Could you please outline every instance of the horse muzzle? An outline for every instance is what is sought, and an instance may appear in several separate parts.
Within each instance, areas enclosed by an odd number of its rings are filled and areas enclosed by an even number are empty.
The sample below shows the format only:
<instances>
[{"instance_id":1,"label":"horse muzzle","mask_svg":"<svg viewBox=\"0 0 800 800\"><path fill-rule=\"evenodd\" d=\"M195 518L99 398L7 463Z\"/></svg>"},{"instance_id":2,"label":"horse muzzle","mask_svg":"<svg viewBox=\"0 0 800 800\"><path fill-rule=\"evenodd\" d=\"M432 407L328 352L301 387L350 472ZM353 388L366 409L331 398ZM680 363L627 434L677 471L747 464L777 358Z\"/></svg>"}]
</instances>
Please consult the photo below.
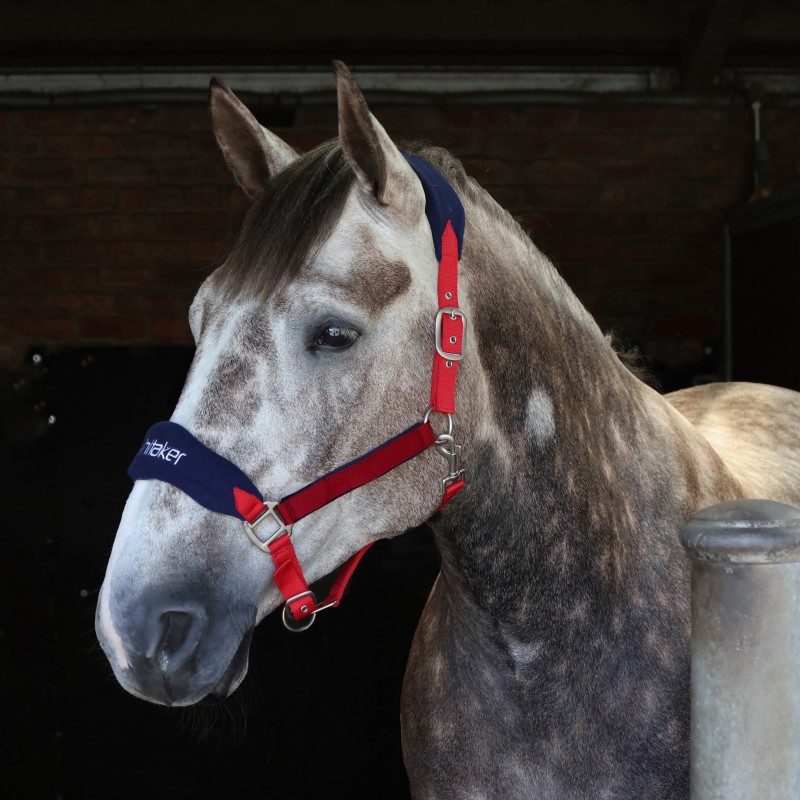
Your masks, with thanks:
<instances>
[{"instance_id":1,"label":"horse muzzle","mask_svg":"<svg viewBox=\"0 0 800 800\"><path fill-rule=\"evenodd\" d=\"M96 613L96 631L98 639L121 686L136 697L167 706L192 705L210 694L225 698L239 686L247 671L250 643L255 622L255 610L217 603L213 609L207 604L183 597L168 589L151 588L140 591L136 597L123 604L110 599L106 604L102 596Z\"/></svg>"}]
</instances>

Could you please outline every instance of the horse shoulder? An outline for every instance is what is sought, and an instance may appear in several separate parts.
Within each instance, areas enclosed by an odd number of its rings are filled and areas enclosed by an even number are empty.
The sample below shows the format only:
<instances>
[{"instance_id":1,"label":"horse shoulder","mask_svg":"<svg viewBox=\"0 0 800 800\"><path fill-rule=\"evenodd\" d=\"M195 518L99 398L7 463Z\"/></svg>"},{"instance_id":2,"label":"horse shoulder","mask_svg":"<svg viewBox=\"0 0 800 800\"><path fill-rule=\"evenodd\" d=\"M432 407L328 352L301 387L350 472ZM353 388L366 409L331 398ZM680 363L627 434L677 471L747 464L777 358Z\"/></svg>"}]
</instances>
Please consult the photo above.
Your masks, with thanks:
<instances>
[{"instance_id":1,"label":"horse shoulder","mask_svg":"<svg viewBox=\"0 0 800 800\"><path fill-rule=\"evenodd\" d=\"M747 497L772 500L800 506L800 393L785 388L749 382L720 382L691 387L665 395L665 399L694 425L719 455L724 464L740 483Z\"/></svg>"}]
</instances>

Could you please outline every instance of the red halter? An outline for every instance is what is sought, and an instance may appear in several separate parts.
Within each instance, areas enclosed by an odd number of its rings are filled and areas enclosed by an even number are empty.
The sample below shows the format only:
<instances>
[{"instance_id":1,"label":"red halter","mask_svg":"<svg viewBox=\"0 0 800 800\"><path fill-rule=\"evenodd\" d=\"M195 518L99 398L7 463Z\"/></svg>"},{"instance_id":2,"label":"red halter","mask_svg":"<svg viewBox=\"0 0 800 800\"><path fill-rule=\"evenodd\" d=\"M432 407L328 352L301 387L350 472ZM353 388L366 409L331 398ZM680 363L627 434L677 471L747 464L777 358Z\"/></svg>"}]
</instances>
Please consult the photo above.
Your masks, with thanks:
<instances>
[{"instance_id":1,"label":"red halter","mask_svg":"<svg viewBox=\"0 0 800 800\"><path fill-rule=\"evenodd\" d=\"M443 233L438 279L438 312L435 325L436 352L434 358L430 406L419 423L366 454L322 477L278 502L263 501L254 494L238 488L234 489L236 510L244 517L247 533L254 544L271 555L274 563L274 579L285 600L282 614L284 624L289 630L300 631L310 627L318 612L338 605L348 582L359 562L372 543L364 547L344 564L330 592L323 602L318 603L305 578L291 541L292 525L333 500L377 478L433 446L449 461L449 472L442 480L442 499L437 511L444 507L464 486L464 471L458 464L462 448L454 440L452 416L455 412L455 388L458 363L463 355L466 320L457 303L459 243L452 225L448 220ZM437 437L428 420L432 411L448 414L448 432ZM277 528L263 541L256 533L256 527L270 520ZM303 625L291 624L308 620Z\"/></svg>"}]
</instances>

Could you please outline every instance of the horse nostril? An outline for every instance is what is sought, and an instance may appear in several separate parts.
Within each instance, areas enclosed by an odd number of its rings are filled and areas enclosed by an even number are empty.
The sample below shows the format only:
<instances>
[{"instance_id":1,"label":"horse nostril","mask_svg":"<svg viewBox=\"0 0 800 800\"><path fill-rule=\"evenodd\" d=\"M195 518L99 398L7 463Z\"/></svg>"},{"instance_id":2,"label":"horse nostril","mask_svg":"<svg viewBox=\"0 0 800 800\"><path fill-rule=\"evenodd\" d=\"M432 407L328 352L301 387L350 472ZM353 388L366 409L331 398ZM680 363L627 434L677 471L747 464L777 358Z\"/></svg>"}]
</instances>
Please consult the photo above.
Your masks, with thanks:
<instances>
[{"instance_id":1,"label":"horse nostril","mask_svg":"<svg viewBox=\"0 0 800 800\"><path fill-rule=\"evenodd\" d=\"M196 650L205 630L205 614L185 610L169 610L158 615L146 657L158 664L158 669L165 677L179 669L189 660Z\"/></svg>"}]
</instances>

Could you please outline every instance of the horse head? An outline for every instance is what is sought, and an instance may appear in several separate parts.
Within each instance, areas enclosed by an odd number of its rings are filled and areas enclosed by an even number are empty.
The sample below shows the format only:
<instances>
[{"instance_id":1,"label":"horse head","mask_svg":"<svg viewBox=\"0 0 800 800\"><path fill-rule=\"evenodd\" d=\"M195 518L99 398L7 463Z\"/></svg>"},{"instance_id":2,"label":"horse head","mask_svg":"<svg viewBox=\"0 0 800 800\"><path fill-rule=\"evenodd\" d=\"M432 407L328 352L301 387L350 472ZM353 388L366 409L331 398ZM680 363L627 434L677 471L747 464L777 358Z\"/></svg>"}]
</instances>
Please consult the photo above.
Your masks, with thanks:
<instances>
[{"instance_id":1,"label":"horse head","mask_svg":"<svg viewBox=\"0 0 800 800\"><path fill-rule=\"evenodd\" d=\"M227 164L251 202L238 238L221 264L202 284L188 312L197 351L170 423L149 436L137 458L144 463L124 508L99 598L96 619L97 636L121 685L137 697L168 705L187 705L210 694L226 697L246 675L250 637L257 622L284 603L267 546L283 521L271 511L257 528L194 497L186 485L201 481L212 494L234 499L226 479L215 488L217 466L241 472L268 502L285 498L409 429L437 425L439 449L448 454L447 416L430 409L431 381L440 258L426 212L426 191L416 163L401 152L369 110L348 69L337 63L339 137L302 156L264 127L221 81L211 81L210 104L213 130ZM291 544L308 583L326 576L372 542L399 534L430 519L442 501L442 477L449 469L427 440L417 457L392 469L304 515L292 525ZM189 468L183 485L162 475Z\"/></svg>"}]
</instances>

